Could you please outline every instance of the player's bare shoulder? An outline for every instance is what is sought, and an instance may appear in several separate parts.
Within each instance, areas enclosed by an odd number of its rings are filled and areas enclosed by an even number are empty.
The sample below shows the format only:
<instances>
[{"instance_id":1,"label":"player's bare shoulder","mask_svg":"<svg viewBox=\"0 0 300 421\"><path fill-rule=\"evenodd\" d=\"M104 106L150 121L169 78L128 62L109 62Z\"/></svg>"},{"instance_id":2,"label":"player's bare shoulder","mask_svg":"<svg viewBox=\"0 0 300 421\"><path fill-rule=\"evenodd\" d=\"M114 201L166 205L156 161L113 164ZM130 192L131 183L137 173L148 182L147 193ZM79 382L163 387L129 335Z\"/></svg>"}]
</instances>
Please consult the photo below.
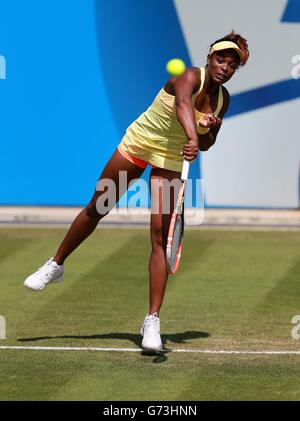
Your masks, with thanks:
<instances>
[{"instance_id":1,"label":"player's bare shoulder","mask_svg":"<svg viewBox=\"0 0 300 421\"><path fill-rule=\"evenodd\" d=\"M171 77L165 85L164 88L165 92L166 92L171 95L175 95L175 83L179 80L184 80L194 85L193 93L194 92L196 92L199 87L201 83L200 73L199 68L195 67L190 67L185 70L185 72L179 77Z\"/></svg>"},{"instance_id":2,"label":"player's bare shoulder","mask_svg":"<svg viewBox=\"0 0 300 421\"><path fill-rule=\"evenodd\" d=\"M189 68L190 72L190 76L193 80L195 84L193 92L194 93L198 90L201 84L201 75L200 68L196 67L191 67Z\"/></svg>"}]
</instances>

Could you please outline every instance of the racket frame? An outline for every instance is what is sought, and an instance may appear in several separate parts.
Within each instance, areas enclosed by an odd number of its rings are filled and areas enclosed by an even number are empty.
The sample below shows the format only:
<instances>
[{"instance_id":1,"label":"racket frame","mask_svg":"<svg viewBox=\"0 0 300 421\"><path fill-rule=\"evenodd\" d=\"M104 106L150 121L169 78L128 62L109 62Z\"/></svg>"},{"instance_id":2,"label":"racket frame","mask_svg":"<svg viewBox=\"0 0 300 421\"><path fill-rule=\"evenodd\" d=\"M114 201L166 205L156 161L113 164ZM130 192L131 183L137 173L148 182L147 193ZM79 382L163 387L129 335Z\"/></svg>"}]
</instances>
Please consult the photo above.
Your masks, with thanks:
<instances>
[{"instance_id":1,"label":"racket frame","mask_svg":"<svg viewBox=\"0 0 300 421\"><path fill-rule=\"evenodd\" d=\"M185 192L186 182L188 178L189 168L189 161L184 160L182 169L181 178L182 184L179 191L178 196L177 202L172 214L169 227L167 241L166 254L167 272L174 275L179 267L182 250L183 244L184 219L184 196ZM172 255L172 250L173 238L176 222L179 214L182 218L182 236L177 252L174 266L172 267L171 261Z\"/></svg>"}]
</instances>

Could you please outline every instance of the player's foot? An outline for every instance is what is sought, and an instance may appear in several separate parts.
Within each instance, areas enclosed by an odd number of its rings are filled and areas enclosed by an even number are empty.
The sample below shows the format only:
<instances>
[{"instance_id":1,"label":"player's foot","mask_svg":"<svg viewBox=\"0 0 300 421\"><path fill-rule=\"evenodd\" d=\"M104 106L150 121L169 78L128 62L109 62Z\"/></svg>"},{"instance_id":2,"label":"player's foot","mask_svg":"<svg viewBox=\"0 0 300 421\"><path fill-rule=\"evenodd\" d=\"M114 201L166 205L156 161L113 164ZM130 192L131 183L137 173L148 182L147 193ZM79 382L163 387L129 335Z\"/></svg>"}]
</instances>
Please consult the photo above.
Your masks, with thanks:
<instances>
[{"instance_id":1,"label":"player's foot","mask_svg":"<svg viewBox=\"0 0 300 421\"><path fill-rule=\"evenodd\" d=\"M141 334L143 337L142 344L142 348L153 351L162 351L162 343L160 335L160 320L156 312L155 314L150 315L148 314L145 318L143 324L141 328Z\"/></svg>"},{"instance_id":2,"label":"player's foot","mask_svg":"<svg viewBox=\"0 0 300 421\"><path fill-rule=\"evenodd\" d=\"M32 290L36 291L40 291L44 289L49 283L54 283L59 282L63 279L64 265L58 265L54 260L53 262L53 257L50 257L45 264L41 267L34 273L25 279L24 286Z\"/></svg>"}]
</instances>

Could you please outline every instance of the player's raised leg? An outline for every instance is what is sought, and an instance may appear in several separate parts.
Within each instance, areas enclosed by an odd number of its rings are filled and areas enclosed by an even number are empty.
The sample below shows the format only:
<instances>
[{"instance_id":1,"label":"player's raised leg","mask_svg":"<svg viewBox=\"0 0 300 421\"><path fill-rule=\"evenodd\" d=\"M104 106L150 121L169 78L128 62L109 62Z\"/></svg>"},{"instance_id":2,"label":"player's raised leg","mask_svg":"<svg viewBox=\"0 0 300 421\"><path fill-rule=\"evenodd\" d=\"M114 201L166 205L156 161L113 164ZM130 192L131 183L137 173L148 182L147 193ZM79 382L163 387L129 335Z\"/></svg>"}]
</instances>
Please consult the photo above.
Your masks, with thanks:
<instances>
[{"instance_id":1,"label":"player's raised leg","mask_svg":"<svg viewBox=\"0 0 300 421\"><path fill-rule=\"evenodd\" d=\"M24 281L24 285L30 289L38 291L43 290L48 283L58 282L62 280L64 268L63 264L65 260L94 230L102 218L106 216L118 201L128 188L129 183L133 180L140 177L144 169L135 165L122 156L117 149L104 169L98 181L97 186L91 199L87 206L80 212L71 225L64 239L60 245L54 257L51 257L40 269L30 276ZM106 200L101 201L101 195L105 195Z\"/></svg>"}]
</instances>

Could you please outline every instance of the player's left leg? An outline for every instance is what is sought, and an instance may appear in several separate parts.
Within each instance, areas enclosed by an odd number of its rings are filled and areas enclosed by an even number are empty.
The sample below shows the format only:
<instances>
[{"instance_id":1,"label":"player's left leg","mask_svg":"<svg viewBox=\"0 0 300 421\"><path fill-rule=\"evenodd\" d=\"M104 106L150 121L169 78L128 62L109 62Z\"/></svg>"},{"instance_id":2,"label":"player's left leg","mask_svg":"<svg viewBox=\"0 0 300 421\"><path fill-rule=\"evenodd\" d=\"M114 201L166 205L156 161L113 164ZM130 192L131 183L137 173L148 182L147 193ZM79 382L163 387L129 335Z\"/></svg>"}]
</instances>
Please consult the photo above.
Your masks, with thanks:
<instances>
[{"instance_id":1,"label":"player's left leg","mask_svg":"<svg viewBox=\"0 0 300 421\"><path fill-rule=\"evenodd\" d=\"M152 205L150 227L151 242L152 248L149 264L150 299L149 314L159 313L162 303L167 282L168 276L166 261L166 251L167 239L170 221L173 212L178 190L181 184L179 172L171 171L158 168L152 169L150 177L151 181L151 197Z\"/></svg>"},{"instance_id":2,"label":"player's left leg","mask_svg":"<svg viewBox=\"0 0 300 421\"><path fill-rule=\"evenodd\" d=\"M151 171L150 179L151 191L151 211L150 230L152 249L149 264L149 290L150 294L149 301L149 312L144 321L141 331L143 338L142 344L143 348L159 351L162 347L160 335L160 326L159 313L163 300L167 283L168 277L166 262L166 251L167 239L170 221L174 207L178 189L180 185L180 173L158 168L156 168Z\"/></svg>"}]
</instances>

